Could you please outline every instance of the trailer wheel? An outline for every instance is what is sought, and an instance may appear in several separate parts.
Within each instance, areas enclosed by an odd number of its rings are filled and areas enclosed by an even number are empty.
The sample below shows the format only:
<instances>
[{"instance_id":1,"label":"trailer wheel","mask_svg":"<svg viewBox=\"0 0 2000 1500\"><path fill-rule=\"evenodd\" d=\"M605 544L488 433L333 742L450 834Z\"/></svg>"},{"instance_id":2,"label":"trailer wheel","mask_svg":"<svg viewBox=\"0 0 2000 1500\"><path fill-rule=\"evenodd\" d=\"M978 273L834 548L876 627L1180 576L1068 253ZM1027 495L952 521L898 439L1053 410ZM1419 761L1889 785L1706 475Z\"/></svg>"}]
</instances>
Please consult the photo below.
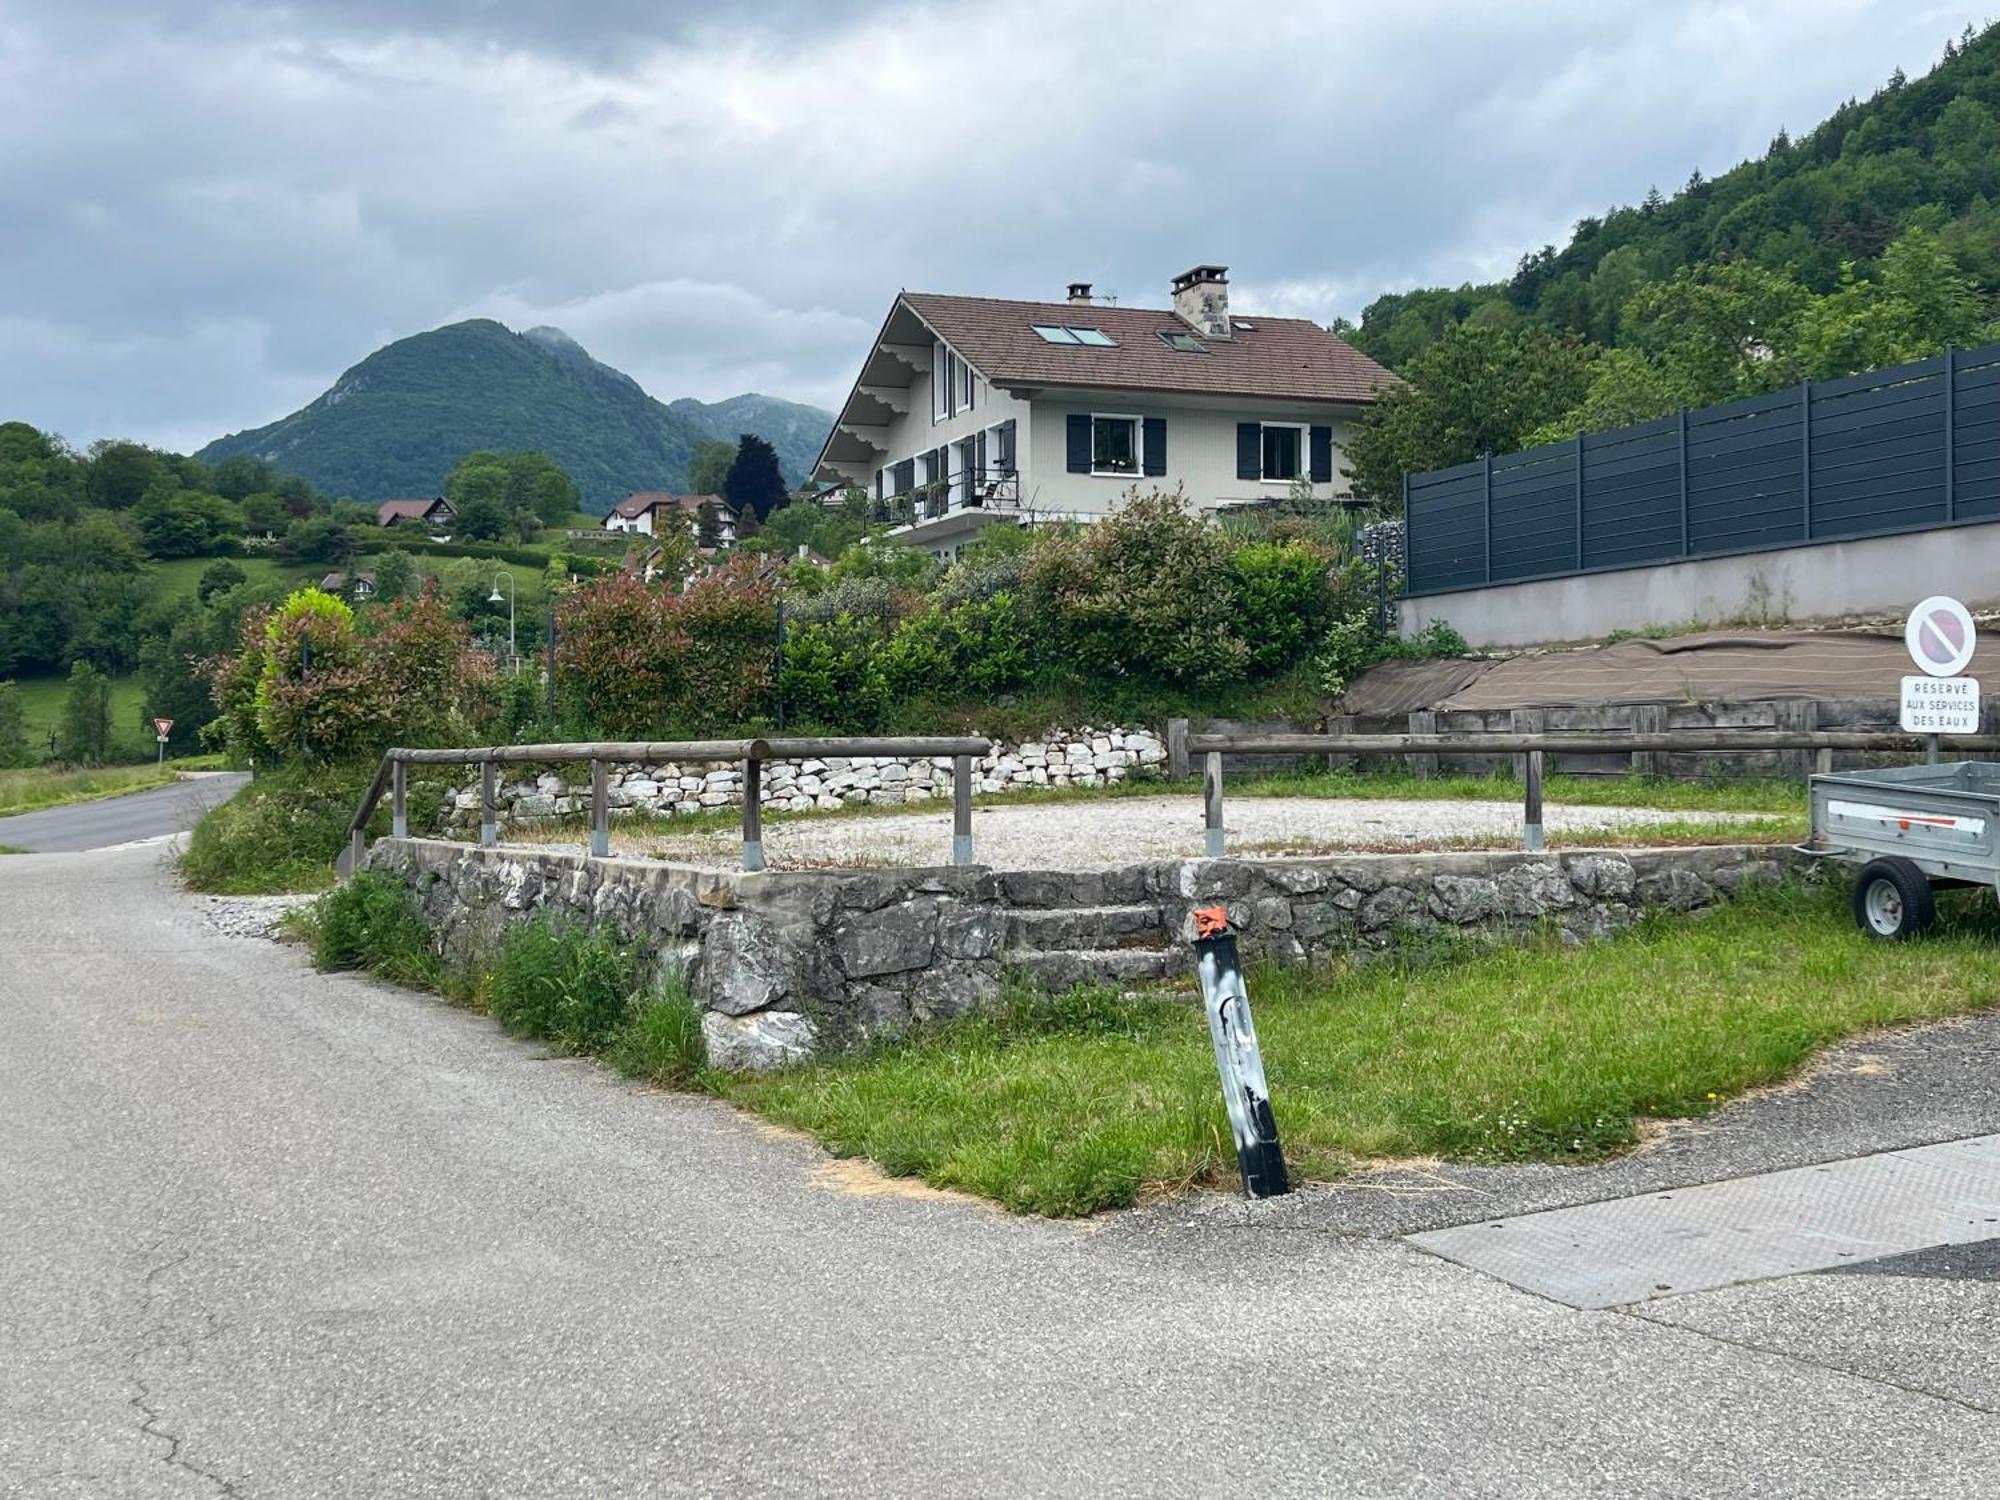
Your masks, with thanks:
<instances>
[{"instance_id":1,"label":"trailer wheel","mask_svg":"<svg viewBox=\"0 0 2000 1500\"><path fill-rule=\"evenodd\" d=\"M1882 940L1903 940L1921 932L1932 924L1935 914L1933 891L1927 878L1908 858L1886 857L1869 862L1863 869L1855 885L1852 906L1857 923L1865 933Z\"/></svg>"}]
</instances>

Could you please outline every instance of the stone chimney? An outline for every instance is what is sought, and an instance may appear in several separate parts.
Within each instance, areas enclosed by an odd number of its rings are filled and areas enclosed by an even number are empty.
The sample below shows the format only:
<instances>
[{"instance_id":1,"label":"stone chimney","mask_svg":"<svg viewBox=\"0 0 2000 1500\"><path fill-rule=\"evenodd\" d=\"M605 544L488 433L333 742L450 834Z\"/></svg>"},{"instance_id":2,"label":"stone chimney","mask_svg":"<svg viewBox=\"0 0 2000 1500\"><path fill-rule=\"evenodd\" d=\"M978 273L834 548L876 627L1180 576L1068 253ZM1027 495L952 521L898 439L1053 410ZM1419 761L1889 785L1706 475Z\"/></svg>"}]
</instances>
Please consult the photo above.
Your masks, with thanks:
<instances>
[{"instance_id":1,"label":"stone chimney","mask_svg":"<svg viewBox=\"0 0 2000 1500\"><path fill-rule=\"evenodd\" d=\"M1092 303L1092 283L1077 281L1068 284L1067 302L1072 305L1088 305Z\"/></svg>"},{"instance_id":2,"label":"stone chimney","mask_svg":"<svg viewBox=\"0 0 2000 1500\"><path fill-rule=\"evenodd\" d=\"M1228 339L1232 332L1228 305L1226 267L1214 265L1198 265L1172 279L1173 311L1196 332L1210 339Z\"/></svg>"}]
</instances>

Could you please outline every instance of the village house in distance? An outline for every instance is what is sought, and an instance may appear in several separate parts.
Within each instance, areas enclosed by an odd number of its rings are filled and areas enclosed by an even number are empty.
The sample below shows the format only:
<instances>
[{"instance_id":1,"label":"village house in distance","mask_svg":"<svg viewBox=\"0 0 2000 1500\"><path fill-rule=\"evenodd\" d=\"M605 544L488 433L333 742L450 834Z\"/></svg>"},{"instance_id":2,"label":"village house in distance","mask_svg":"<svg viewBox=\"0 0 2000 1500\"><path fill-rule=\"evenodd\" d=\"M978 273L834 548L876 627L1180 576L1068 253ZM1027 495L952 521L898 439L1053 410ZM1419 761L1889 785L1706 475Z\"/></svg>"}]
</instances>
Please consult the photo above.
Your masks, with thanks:
<instances>
[{"instance_id":1,"label":"village house in distance","mask_svg":"<svg viewBox=\"0 0 2000 1500\"><path fill-rule=\"evenodd\" d=\"M1340 453L1353 422L1395 376L1310 320L1232 313L1225 266L1199 265L1173 279L1168 310L1115 305L1093 298L1090 283L1071 283L1065 301L1048 303L904 292L895 299L814 466L815 481L857 484L898 520L897 538L949 560L987 524L1101 518L1134 486L1180 488L1204 511L1250 506L1283 498L1304 482L1322 499L1349 493Z\"/></svg>"},{"instance_id":2,"label":"village house in distance","mask_svg":"<svg viewBox=\"0 0 2000 1500\"><path fill-rule=\"evenodd\" d=\"M692 532L705 548L732 545L736 539L737 514L726 499L718 495L677 495L664 492L635 492L613 505L601 523L604 531L634 533L650 536L662 534L666 529L659 520L662 512L683 514Z\"/></svg>"}]
</instances>

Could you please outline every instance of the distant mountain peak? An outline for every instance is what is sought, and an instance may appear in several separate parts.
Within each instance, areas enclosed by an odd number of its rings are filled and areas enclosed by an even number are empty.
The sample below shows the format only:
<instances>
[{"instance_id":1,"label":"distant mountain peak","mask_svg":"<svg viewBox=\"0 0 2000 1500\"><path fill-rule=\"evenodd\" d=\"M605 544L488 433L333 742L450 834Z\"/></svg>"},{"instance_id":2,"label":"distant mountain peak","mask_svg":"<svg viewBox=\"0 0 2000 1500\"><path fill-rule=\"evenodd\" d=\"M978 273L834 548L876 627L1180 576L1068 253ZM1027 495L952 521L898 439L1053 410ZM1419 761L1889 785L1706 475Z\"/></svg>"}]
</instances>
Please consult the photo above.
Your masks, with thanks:
<instances>
[{"instance_id":1,"label":"distant mountain peak","mask_svg":"<svg viewBox=\"0 0 2000 1500\"><path fill-rule=\"evenodd\" d=\"M699 442L755 432L775 446L787 481L801 483L832 423L830 412L752 393L709 404L685 397L663 405L623 372L596 359L565 331L545 324L516 333L495 320L478 317L395 340L360 360L299 411L261 428L226 435L200 451L208 462L245 452L263 456L330 494L368 501L401 495L436 493L460 456L479 449L537 449L549 453L577 479L587 509L600 514L632 490L685 490L688 461Z\"/></svg>"}]
</instances>

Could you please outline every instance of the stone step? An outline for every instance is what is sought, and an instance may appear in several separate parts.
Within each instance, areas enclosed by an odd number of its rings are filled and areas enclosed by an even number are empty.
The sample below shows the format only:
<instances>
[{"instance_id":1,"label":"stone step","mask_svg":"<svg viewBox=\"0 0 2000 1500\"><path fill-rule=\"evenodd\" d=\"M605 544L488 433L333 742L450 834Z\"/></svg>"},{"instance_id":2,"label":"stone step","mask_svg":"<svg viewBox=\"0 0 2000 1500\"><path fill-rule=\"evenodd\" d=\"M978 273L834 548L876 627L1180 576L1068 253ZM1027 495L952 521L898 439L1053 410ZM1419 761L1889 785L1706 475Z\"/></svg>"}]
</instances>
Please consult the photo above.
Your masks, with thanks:
<instances>
[{"instance_id":1,"label":"stone step","mask_svg":"<svg viewBox=\"0 0 2000 1500\"><path fill-rule=\"evenodd\" d=\"M1110 949L1161 949L1172 945L1160 905L1144 904L1038 909L1012 909L1007 912L1005 944L1009 952L1020 953Z\"/></svg>"},{"instance_id":2,"label":"stone step","mask_svg":"<svg viewBox=\"0 0 2000 1500\"><path fill-rule=\"evenodd\" d=\"M1195 972L1191 954L1180 951L1149 949L1118 948L1028 952L1009 955L1008 964L1048 991L1059 992L1084 983L1148 981L1189 977Z\"/></svg>"}]
</instances>

